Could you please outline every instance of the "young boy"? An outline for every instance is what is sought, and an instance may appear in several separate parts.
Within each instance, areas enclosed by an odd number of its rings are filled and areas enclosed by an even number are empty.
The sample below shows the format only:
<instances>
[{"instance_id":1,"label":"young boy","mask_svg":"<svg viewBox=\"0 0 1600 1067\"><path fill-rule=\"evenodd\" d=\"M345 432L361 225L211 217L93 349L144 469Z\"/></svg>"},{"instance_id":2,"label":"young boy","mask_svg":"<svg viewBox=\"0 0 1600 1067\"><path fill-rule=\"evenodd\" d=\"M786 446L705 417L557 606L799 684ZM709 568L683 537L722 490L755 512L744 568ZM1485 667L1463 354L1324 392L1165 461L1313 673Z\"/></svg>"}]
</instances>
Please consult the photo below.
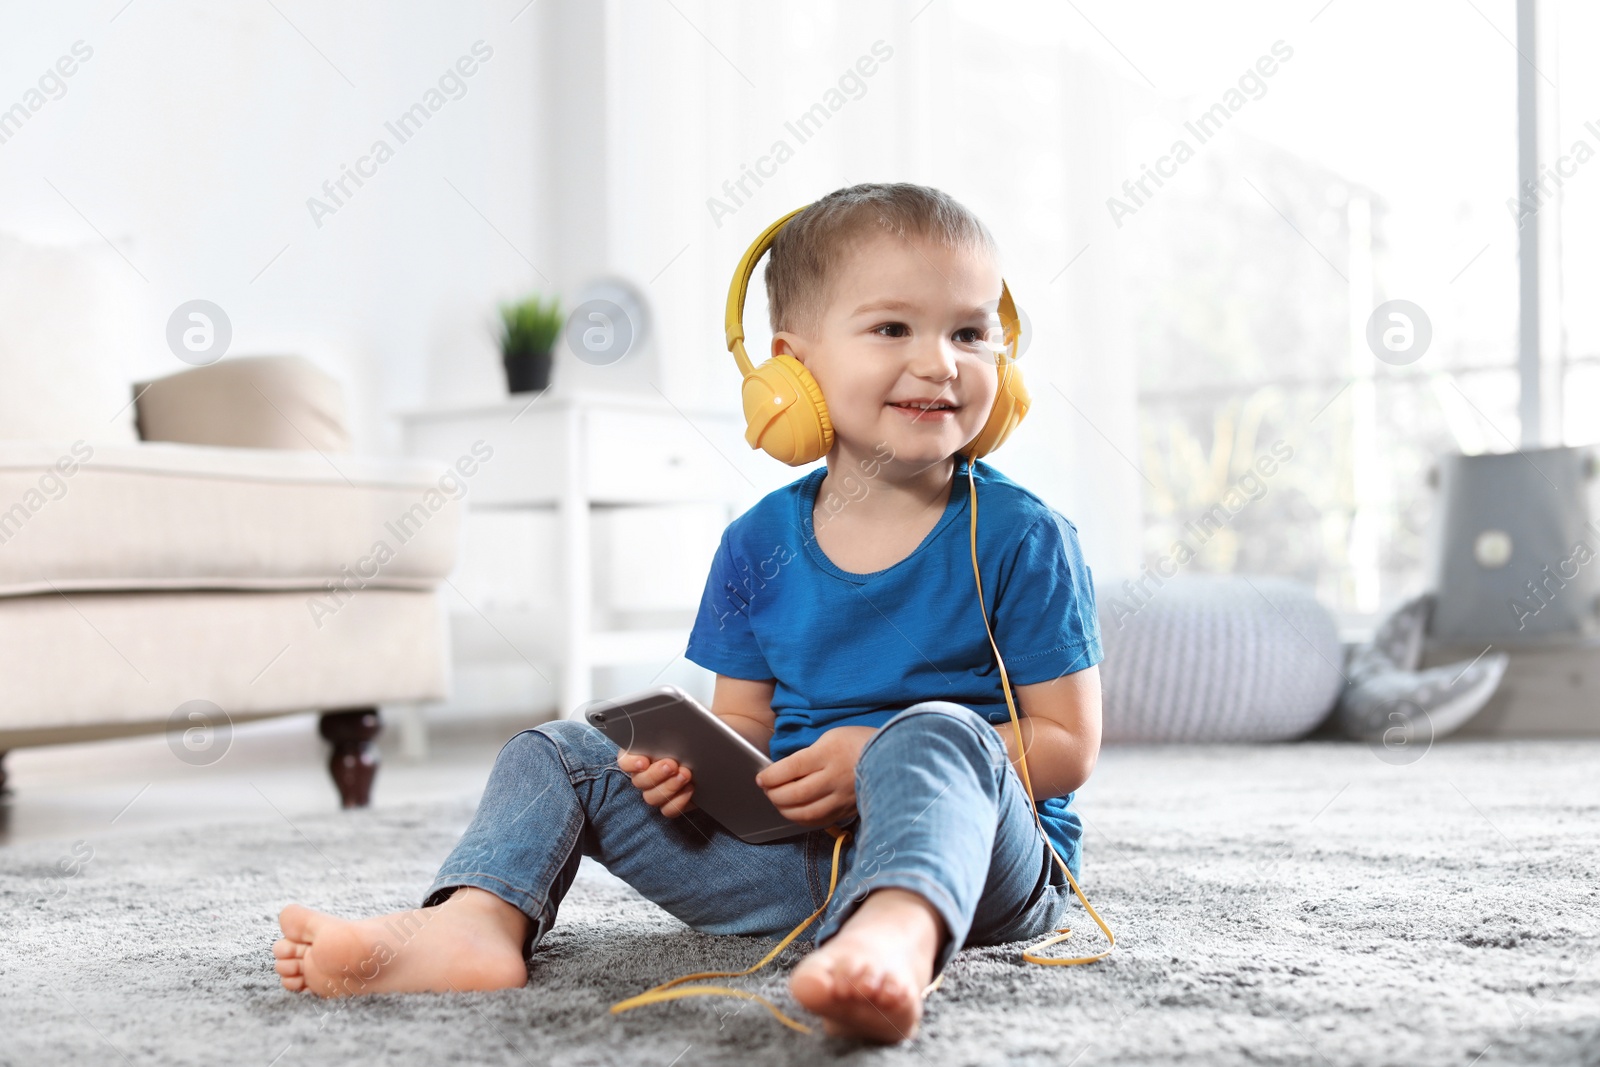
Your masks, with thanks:
<instances>
[{"instance_id":1,"label":"young boy","mask_svg":"<svg viewBox=\"0 0 1600 1067\"><path fill-rule=\"evenodd\" d=\"M529 958L587 854L695 929L779 938L823 905L835 841L823 827L849 829L837 889L790 981L791 994L833 1033L895 1043L916 1033L926 988L960 947L1035 938L1056 928L1072 894L1039 833L1015 766L1017 745L972 578L968 458L959 452L983 428L998 387L992 338L1001 283L992 236L966 209L936 189L897 183L843 188L805 209L778 234L766 273L774 351L801 361L821 389L835 435L825 465L765 497L724 531L685 656L716 673L712 711L775 759L757 778L782 815L814 830L782 841L748 845L696 809L688 769L618 748L587 723L562 718L516 736L500 752L476 816L417 910L351 922L292 905L282 911L276 966L285 988L327 995L409 990L491 989L525 984ZM1031 783L1044 829L1076 879L1082 829L1071 796L1090 776L1100 749L1099 638L1091 580L1072 523L980 459L970 464L979 495L978 559L991 623L1016 696Z\"/></svg>"}]
</instances>

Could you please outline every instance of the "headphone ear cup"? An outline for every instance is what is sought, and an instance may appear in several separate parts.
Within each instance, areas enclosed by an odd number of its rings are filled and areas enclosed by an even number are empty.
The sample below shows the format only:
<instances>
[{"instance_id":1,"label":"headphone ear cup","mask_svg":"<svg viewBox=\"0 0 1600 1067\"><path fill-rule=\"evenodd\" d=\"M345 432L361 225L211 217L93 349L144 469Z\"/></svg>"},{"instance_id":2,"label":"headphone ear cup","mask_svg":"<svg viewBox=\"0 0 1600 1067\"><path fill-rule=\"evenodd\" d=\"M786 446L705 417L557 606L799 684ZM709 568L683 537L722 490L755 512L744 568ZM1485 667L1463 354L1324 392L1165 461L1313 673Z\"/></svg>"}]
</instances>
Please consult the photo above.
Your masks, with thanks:
<instances>
[{"instance_id":1,"label":"headphone ear cup","mask_svg":"<svg viewBox=\"0 0 1600 1067\"><path fill-rule=\"evenodd\" d=\"M998 448L1026 415L1031 405L1031 397L1023 379L1021 368L1011 361L1001 361L997 366L998 388L995 400L985 424L976 437L962 451L971 459L980 458Z\"/></svg>"},{"instance_id":2,"label":"headphone ear cup","mask_svg":"<svg viewBox=\"0 0 1600 1067\"><path fill-rule=\"evenodd\" d=\"M746 441L789 466L799 466L824 457L832 447L834 432L820 387L802 362L787 354L780 354L760 364L743 382L742 397L747 426Z\"/></svg>"}]
</instances>

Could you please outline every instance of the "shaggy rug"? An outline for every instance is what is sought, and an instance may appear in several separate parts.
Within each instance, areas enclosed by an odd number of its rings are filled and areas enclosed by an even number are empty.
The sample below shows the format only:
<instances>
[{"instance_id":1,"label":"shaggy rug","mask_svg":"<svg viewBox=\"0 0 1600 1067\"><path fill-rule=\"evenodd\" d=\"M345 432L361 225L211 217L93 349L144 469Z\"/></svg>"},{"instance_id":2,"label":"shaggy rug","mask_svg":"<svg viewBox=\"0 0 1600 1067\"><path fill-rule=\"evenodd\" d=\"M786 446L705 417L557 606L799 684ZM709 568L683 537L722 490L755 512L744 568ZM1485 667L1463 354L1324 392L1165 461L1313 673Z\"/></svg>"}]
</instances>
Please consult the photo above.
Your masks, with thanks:
<instances>
[{"instance_id":1,"label":"shaggy rug","mask_svg":"<svg viewBox=\"0 0 1600 1067\"><path fill-rule=\"evenodd\" d=\"M34 1066L61 1063L294 1065L359 1063L601 1065L886 1063L923 1064L1600 1064L1600 742L1442 742L1404 759L1363 745L1321 741L1289 745L1109 746L1079 800L1086 823L1083 889L1119 939L1112 957L1084 967L1038 967L1020 959L1020 945L965 950L956 956L915 1040L889 1049L787 1030L752 1000L699 996L609 1016L608 1005L683 972L748 967L768 947L754 939L697 935L587 860L523 988L490 994L382 996L330 1003L282 991L270 967L277 909L293 899L346 916L413 906L471 812L469 806L393 808L30 846L0 849L0 1063ZM794 949L741 983L812 1023L787 995L785 976L799 955ZM1104 945L1100 931L1075 902L1072 939L1049 952L1083 955Z\"/></svg>"}]
</instances>

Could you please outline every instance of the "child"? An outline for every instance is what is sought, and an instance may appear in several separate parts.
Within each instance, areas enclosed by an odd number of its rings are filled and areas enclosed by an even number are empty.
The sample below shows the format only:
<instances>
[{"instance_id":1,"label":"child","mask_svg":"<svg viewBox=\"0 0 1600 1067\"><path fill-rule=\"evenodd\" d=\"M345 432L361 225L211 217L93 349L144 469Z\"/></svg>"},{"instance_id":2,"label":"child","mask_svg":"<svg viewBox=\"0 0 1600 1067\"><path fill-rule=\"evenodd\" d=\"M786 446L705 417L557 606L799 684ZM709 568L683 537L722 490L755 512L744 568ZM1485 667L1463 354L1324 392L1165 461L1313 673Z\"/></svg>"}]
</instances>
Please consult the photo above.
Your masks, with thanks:
<instances>
[{"instance_id":1,"label":"child","mask_svg":"<svg viewBox=\"0 0 1600 1067\"><path fill-rule=\"evenodd\" d=\"M972 576L968 476L979 486L978 558L989 619L1013 685L1039 820L1076 879L1082 826L1070 802L1095 765L1100 744L1099 639L1091 581L1071 522L987 464L959 452L982 430L999 388L992 339L1001 280L992 236L971 213L940 191L906 183L843 188L797 214L778 234L766 272L774 355L789 354L815 377L833 427L826 465L766 496L723 532L685 656L716 673L712 710L775 760L757 779L782 815L813 830L781 841L748 845L696 808L688 769L618 748L586 722L561 718L515 736L500 752L474 820L425 895L422 909L353 922L289 905L274 952L284 987L326 995L409 990L480 990L524 985L530 957L587 854L697 931L780 938L806 919L827 897L835 838L824 827L848 830L837 887L789 984L796 1001L824 1018L827 1033L895 1043L916 1033L928 984L961 946L1030 939L1055 928L1071 894L1039 831L1016 769L1017 745Z\"/></svg>"}]
</instances>

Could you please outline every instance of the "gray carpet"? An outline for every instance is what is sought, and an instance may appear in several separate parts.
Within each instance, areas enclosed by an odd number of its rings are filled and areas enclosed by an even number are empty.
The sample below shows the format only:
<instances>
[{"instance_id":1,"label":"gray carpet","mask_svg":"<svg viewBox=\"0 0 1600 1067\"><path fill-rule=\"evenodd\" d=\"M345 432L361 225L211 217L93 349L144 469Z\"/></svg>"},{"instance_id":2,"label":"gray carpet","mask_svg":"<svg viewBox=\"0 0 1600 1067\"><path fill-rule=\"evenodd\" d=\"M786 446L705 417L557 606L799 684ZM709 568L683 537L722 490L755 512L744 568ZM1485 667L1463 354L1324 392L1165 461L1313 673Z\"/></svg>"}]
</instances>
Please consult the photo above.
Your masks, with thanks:
<instances>
[{"instance_id":1,"label":"gray carpet","mask_svg":"<svg viewBox=\"0 0 1600 1067\"><path fill-rule=\"evenodd\" d=\"M686 971L747 967L764 951L754 940L696 935L587 861L525 988L491 994L390 996L332 1003L282 992L269 964L276 909L293 899L348 916L413 905L471 812L465 806L339 814L90 841L94 857L71 877L73 842L0 849L0 1063L24 1065L79 1063L290 1065L367 1063L596 1065L890 1063L923 1064L1600 1064L1600 742L1439 742L1419 762L1391 766L1360 744L1318 742L1279 746L1109 746L1081 800L1087 823L1083 888L1120 938L1116 954L1093 966L1045 969L1021 961L1017 946L965 950L956 957L915 1041L890 1050L790 1032L753 1001L698 997L609 1016L610 1003ZM783 978L795 955L742 982L794 1011ZM1075 909L1073 945L1092 950L1101 934Z\"/></svg>"}]
</instances>

